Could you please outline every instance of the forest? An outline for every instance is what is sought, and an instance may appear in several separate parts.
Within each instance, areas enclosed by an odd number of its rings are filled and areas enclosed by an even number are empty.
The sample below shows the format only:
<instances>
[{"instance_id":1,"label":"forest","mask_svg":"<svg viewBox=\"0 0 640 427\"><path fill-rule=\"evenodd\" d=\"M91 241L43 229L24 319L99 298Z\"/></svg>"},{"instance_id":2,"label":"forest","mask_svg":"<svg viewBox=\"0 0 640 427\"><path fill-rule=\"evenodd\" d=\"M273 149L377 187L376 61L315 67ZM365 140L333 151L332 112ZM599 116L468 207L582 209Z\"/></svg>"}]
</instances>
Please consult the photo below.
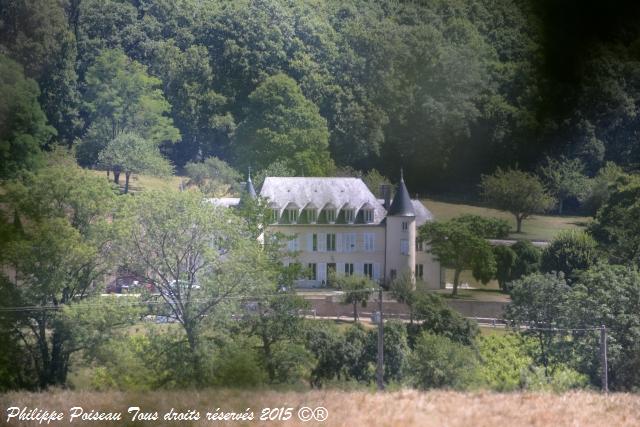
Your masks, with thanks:
<instances>
[{"instance_id":1,"label":"forest","mask_svg":"<svg viewBox=\"0 0 640 427\"><path fill-rule=\"evenodd\" d=\"M481 174L490 174L498 167L538 168L547 155L578 161L585 175L592 178L610 160L628 171L638 168L640 146L637 142L640 68L639 55L640 35L633 23L639 8L624 5L614 12L597 2L532 2L524 0L387 1L195 0L7 0L0 3L0 43L2 178L12 177L22 165L31 163L40 149L49 150L58 145L74 149L81 166L98 167L105 163L104 148L118 135L133 132L160 153L141 166L154 170L183 172L187 162L197 163L214 156L241 170L265 170L275 163L297 175L333 175L342 170L377 171L395 180L402 166L410 189L422 192L475 192Z\"/></svg>"}]
</instances>

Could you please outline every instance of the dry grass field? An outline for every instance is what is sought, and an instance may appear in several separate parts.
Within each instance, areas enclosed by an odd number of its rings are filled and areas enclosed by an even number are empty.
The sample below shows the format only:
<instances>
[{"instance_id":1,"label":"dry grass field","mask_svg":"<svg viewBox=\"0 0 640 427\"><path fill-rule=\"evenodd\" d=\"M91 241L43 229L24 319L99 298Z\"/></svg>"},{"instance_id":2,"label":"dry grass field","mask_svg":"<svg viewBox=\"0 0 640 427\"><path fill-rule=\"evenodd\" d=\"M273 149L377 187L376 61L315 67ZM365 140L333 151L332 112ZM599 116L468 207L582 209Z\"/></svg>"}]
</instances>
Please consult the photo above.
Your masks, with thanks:
<instances>
[{"instance_id":1,"label":"dry grass field","mask_svg":"<svg viewBox=\"0 0 640 427\"><path fill-rule=\"evenodd\" d=\"M106 422L83 422L77 419L70 425L111 426L184 426L235 425L302 426L316 425L335 426L405 426L472 426L476 427L503 426L638 426L640 422L640 395L626 394L603 395L593 392L574 392L563 394L531 393L500 394L487 392L463 393L442 391L424 392L405 390L379 394L365 391L345 392L335 390L302 392L215 390L204 391L148 392L135 393L58 391L47 393L11 393L0 395L2 414L0 425L23 426L36 426L38 422L18 422L11 418L7 424L7 408L14 406L64 411L65 419L48 425L68 425L69 409L79 405L86 411L95 410L111 412L122 412L123 420ZM223 411L254 411L254 421L206 421L206 411ZM329 417L323 422L302 422L298 416L299 407L315 407L326 407ZM293 408L291 418L286 421L259 421L262 408L283 408ZM162 416L172 408L181 411L192 409L200 412L200 421L165 421ZM145 412L158 411L158 421L131 422L126 409L131 406L138 406Z\"/></svg>"}]
</instances>

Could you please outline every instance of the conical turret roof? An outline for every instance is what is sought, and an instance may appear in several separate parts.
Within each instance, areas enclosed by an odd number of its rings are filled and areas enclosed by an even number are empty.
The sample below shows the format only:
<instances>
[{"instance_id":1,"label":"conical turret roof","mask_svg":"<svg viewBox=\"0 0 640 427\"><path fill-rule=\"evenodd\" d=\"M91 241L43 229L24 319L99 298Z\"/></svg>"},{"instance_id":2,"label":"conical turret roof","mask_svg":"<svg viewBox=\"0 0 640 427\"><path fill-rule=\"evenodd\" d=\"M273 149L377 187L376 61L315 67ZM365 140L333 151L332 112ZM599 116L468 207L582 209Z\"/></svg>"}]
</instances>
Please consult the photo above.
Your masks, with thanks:
<instances>
[{"instance_id":1,"label":"conical turret roof","mask_svg":"<svg viewBox=\"0 0 640 427\"><path fill-rule=\"evenodd\" d=\"M397 185L394 197L387 214L389 216L402 216L415 217L415 211L406 186L404 182L403 174L401 170L401 177L400 181Z\"/></svg>"},{"instance_id":2,"label":"conical turret roof","mask_svg":"<svg viewBox=\"0 0 640 427\"><path fill-rule=\"evenodd\" d=\"M248 196L253 199L257 198L257 194L252 182L250 173L250 169L249 169L247 182L246 183L245 190Z\"/></svg>"}]
</instances>

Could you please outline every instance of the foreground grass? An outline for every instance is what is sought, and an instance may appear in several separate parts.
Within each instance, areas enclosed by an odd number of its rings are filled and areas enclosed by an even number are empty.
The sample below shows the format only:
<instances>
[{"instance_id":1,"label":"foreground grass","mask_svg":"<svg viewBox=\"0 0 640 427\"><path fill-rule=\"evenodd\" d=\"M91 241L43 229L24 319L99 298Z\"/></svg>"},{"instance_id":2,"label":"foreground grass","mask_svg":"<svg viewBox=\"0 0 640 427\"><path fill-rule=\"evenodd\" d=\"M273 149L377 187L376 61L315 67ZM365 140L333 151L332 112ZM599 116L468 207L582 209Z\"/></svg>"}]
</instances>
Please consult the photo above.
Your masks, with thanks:
<instances>
[{"instance_id":1,"label":"foreground grass","mask_svg":"<svg viewBox=\"0 0 640 427\"><path fill-rule=\"evenodd\" d=\"M590 221L590 217L576 216L535 215L523 222L523 233L518 233L512 232L509 237L515 239L525 239L535 241L547 241L552 239L558 232L568 229L581 229ZM463 214L473 214L481 216L499 218L507 220L511 225L512 228L515 232L516 224L513 215L503 211L461 203L454 203L438 201L431 199L423 199L422 202L434 215L439 220L447 220Z\"/></svg>"},{"instance_id":2,"label":"foreground grass","mask_svg":"<svg viewBox=\"0 0 640 427\"><path fill-rule=\"evenodd\" d=\"M571 392L563 394L539 393L521 393L503 394L486 392L468 393L441 391L422 392L407 390L386 393L328 391L290 392L223 390L206 390L202 391L159 391L134 393L57 391L46 393L10 393L0 396L0 404L3 409L1 424L16 426L38 425L37 422L22 423L12 420L7 424L6 409L12 406L64 411L66 419L50 425L68 425L69 408L79 405L86 411L122 412L122 421L83 422L75 420L72 425L110 426L159 425L190 426L221 425L245 425L294 426L313 425L336 426L488 426L636 426L640 417L640 395L626 394L605 395L592 392ZM254 421L206 421L206 411L217 411L254 412ZM259 421L262 408L293 407L292 418L287 421ZM298 410L304 406L314 408L321 406L327 409L328 417L324 423L299 421ZM200 421L163 421L162 416L173 408L178 411L197 410L201 415ZM146 412L158 412L158 421L132 422L126 409L136 405Z\"/></svg>"}]
</instances>

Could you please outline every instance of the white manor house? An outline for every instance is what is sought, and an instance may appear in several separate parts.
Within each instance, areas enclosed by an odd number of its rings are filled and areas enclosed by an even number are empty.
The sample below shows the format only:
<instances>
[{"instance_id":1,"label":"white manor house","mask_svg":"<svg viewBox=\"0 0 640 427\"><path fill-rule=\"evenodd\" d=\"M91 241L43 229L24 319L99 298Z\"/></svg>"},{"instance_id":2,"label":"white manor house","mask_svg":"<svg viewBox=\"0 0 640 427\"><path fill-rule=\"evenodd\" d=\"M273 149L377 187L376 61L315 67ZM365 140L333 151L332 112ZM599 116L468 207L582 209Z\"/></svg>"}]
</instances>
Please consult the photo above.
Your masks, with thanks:
<instances>
[{"instance_id":1,"label":"white manor house","mask_svg":"<svg viewBox=\"0 0 640 427\"><path fill-rule=\"evenodd\" d=\"M444 281L444 271L430 253L417 241L416 228L428 221L433 220L433 216L419 200L411 200L402 177L392 200L388 197L391 189L387 186L382 187L383 199L376 198L360 178L312 177L266 177L259 194L267 200L273 212L272 223L266 226L266 231L278 232L290 237L283 259L284 264L297 262L308 268L309 276L299 280L297 285L305 287L325 287L332 271L337 275L365 275L379 282L389 281L401 274L409 274L427 288L434 289L442 288ZM230 207L241 203L239 198L211 199L214 204ZM249 176L246 187L248 197L258 197Z\"/></svg>"}]
</instances>

